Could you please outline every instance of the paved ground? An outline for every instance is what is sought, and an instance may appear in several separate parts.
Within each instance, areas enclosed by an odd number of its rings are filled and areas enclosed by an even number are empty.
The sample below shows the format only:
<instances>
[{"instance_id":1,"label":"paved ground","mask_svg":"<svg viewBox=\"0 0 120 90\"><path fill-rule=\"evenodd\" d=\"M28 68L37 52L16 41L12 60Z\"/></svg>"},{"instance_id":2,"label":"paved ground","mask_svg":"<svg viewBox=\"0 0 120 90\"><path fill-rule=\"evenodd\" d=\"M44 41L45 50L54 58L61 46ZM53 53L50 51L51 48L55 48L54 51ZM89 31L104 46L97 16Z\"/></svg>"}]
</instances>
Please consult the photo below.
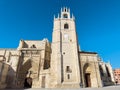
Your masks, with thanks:
<instances>
[{"instance_id":1,"label":"paved ground","mask_svg":"<svg viewBox=\"0 0 120 90\"><path fill-rule=\"evenodd\" d=\"M120 90L120 85L116 85L118 86L110 86L99 88L86 88L74 89L39 89L41 88L37 89L23 89L26 90Z\"/></svg>"}]
</instances>

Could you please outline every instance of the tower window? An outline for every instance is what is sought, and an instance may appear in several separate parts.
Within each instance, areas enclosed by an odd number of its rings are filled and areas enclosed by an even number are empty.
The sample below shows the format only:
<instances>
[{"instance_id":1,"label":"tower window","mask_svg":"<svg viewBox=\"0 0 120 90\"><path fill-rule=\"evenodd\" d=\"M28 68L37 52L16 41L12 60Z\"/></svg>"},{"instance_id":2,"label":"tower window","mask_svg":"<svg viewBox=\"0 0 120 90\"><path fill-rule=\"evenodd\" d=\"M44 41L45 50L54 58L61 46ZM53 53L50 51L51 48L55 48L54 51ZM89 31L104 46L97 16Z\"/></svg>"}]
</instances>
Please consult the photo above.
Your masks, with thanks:
<instances>
[{"instance_id":1,"label":"tower window","mask_svg":"<svg viewBox=\"0 0 120 90\"><path fill-rule=\"evenodd\" d=\"M66 13L66 8L65 11Z\"/></svg>"},{"instance_id":2,"label":"tower window","mask_svg":"<svg viewBox=\"0 0 120 90\"><path fill-rule=\"evenodd\" d=\"M68 18L68 16L69 15L65 14L64 13L63 18Z\"/></svg>"},{"instance_id":3,"label":"tower window","mask_svg":"<svg viewBox=\"0 0 120 90\"><path fill-rule=\"evenodd\" d=\"M67 78L70 79L70 74L69 75L68 73Z\"/></svg>"},{"instance_id":4,"label":"tower window","mask_svg":"<svg viewBox=\"0 0 120 90\"><path fill-rule=\"evenodd\" d=\"M64 23L64 29L68 29L69 27L70 26L66 23L65 25Z\"/></svg>"},{"instance_id":5,"label":"tower window","mask_svg":"<svg viewBox=\"0 0 120 90\"><path fill-rule=\"evenodd\" d=\"M69 66L66 67L66 72L69 73L73 72L72 71L70 68L70 66Z\"/></svg>"}]
</instances>

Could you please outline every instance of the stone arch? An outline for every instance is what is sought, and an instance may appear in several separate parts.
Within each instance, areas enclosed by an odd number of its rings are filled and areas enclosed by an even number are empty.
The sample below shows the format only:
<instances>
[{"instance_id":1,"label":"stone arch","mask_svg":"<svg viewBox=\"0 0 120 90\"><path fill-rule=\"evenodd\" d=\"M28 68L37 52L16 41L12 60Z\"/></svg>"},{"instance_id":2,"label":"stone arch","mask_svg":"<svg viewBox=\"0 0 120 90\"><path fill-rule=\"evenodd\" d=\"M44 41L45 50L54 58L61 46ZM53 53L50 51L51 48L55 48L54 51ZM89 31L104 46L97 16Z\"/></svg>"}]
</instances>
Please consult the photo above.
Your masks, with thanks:
<instances>
[{"instance_id":1,"label":"stone arch","mask_svg":"<svg viewBox=\"0 0 120 90\"><path fill-rule=\"evenodd\" d=\"M83 75L84 73L84 81L85 87L91 87L91 83L92 85L91 80L92 82L91 75L92 75L91 66L89 63L86 63L83 68L83 73L84 71Z\"/></svg>"},{"instance_id":2,"label":"stone arch","mask_svg":"<svg viewBox=\"0 0 120 90\"><path fill-rule=\"evenodd\" d=\"M63 18L68 18L68 14L64 13L66 14L63 14Z\"/></svg>"}]
</instances>

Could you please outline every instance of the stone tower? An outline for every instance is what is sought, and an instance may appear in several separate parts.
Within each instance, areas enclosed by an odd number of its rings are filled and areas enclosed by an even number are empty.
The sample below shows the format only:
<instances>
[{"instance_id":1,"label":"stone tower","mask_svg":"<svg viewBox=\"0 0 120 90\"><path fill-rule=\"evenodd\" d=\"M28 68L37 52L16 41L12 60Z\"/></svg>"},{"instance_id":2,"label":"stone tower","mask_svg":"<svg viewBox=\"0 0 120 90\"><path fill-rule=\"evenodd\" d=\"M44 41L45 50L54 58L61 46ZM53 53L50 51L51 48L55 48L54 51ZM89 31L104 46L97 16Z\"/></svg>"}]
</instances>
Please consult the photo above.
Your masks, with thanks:
<instances>
[{"instance_id":1,"label":"stone tower","mask_svg":"<svg viewBox=\"0 0 120 90\"><path fill-rule=\"evenodd\" d=\"M71 17L70 13L70 9L66 8L64 8L60 10L62 11L61 12L59 17L59 13L57 19L55 16L54 19L53 36L52 37L52 47L51 64L51 87L59 87L63 88L68 87L70 88L75 87L80 87L80 71L79 66L80 68L79 62L79 58L78 53L79 49L78 48L78 44L76 32L75 19L73 15Z\"/></svg>"}]
</instances>

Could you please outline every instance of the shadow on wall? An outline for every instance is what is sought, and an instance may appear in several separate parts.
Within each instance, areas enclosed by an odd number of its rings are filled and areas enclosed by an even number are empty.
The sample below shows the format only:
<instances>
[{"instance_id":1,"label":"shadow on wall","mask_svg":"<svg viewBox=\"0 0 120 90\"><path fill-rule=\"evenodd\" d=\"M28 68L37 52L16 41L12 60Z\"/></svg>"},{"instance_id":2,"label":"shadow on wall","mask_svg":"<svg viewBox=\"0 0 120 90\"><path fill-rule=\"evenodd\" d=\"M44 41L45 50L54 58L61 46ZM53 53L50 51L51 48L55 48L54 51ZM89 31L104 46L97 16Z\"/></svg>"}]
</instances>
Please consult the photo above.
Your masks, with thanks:
<instances>
[{"instance_id":1,"label":"shadow on wall","mask_svg":"<svg viewBox=\"0 0 120 90\"><path fill-rule=\"evenodd\" d=\"M7 84L6 88L13 88L13 85L15 88L14 84L15 86L15 76L16 74L14 70L10 65L8 71L6 78L6 82Z\"/></svg>"},{"instance_id":2,"label":"shadow on wall","mask_svg":"<svg viewBox=\"0 0 120 90\"><path fill-rule=\"evenodd\" d=\"M9 65L9 67L7 68L9 69L5 68L5 65L7 65L9 64L5 64L4 62L4 66L3 70L4 69L8 70L6 71L6 74L4 74L5 81L5 85L6 84L4 88L7 89L17 89L18 87L18 83L17 74L13 68ZM20 90L24 90L24 88L20 88Z\"/></svg>"},{"instance_id":3,"label":"shadow on wall","mask_svg":"<svg viewBox=\"0 0 120 90\"><path fill-rule=\"evenodd\" d=\"M105 65L106 72L105 73L101 65L99 65L100 73L101 78L103 86L110 86L115 84L116 83L112 81L112 78L109 70L107 66Z\"/></svg>"},{"instance_id":4,"label":"shadow on wall","mask_svg":"<svg viewBox=\"0 0 120 90\"><path fill-rule=\"evenodd\" d=\"M31 88L32 86L32 78L30 77L32 73L32 71L30 70L32 67L32 60L30 59L25 62L26 63L21 62L21 64L19 68L18 67L18 71L17 78L19 83L17 87L18 88Z\"/></svg>"},{"instance_id":5,"label":"shadow on wall","mask_svg":"<svg viewBox=\"0 0 120 90\"><path fill-rule=\"evenodd\" d=\"M15 88L16 82L16 73L12 67L8 64L5 63L7 62L1 61L0 62L0 89L8 89Z\"/></svg>"},{"instance_id":6,"label":"shadow on wall","mask_svg":"<svg viewBox=\"0 0 120 90\"><path fill-rule=\"evenodd\" d=\"M6 87L4 88L9 89L16 89L17 88L21 90L23 89L23 90L27 88L31 88L32 86L32 78L29 76L33 73L30 71L29 71L32 66L32 60L28 60L24 63L22 62L20 66L20 68L19 66L16 73L15 71L9 64L9 67L5 77L6 79L5 84L6 82Z\"/></svg>"}]
</instances>

